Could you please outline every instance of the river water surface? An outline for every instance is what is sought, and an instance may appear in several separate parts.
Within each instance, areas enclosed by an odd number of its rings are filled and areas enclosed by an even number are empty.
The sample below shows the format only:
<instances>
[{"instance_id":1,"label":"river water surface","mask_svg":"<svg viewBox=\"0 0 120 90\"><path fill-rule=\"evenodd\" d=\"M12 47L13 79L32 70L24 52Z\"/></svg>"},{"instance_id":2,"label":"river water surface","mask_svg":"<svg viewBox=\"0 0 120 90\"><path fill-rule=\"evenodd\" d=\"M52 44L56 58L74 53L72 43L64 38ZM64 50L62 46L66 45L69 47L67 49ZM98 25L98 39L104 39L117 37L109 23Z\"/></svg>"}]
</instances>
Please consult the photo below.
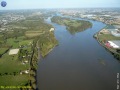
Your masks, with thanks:
<instances>
[{"instance_id":1,"label":"river water surface","mask_svg":"<svg viewBox=\"0 0 120 90\"><path fill-rule=\"evenodd\" d=\"M52 50L46 57L39 61L38 65L37 76L37 81L38 89L41 90L117 90L117 73L119 73L120 71L120 63L104 48L93 38L93 35L105 26L105 24L101 22L89 20L93 25L93 27L86 30L82 32L77 33L73 35L70 34L69 31L66 30L65 26L62 26L51 22L49 17L47 20L47 22L51 24L55 27L55 31L54 33L56 38L59 42L59 45Z\"/></svg>"}]
</instances>

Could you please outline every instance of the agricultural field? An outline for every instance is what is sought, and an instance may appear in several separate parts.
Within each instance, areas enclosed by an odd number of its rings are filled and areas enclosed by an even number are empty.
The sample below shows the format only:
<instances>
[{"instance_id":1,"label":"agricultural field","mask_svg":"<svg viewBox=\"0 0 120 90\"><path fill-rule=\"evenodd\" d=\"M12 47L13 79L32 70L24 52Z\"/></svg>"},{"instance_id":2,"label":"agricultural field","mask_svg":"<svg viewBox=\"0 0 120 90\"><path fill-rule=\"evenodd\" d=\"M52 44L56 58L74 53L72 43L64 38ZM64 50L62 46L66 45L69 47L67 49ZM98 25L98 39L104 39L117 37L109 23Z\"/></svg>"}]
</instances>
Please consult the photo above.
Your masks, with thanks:
<instances>
[{"instance_id":1,"label":"agricultural field","mask_svg":"<svg viewBox=\"0 0 120 90\"><path fill-rule=\"evenodd\" d=\"M45 33L46 32L36 31L26 31L25 34L26 37L33 37L40 36L40 35Z\"/></svg>"},{"instance_id":2,"label":"agricultural field","mask_svg":"<svg viewBox=\"0 0 120 90\"><path fill-rule=\"evenodd\" d=\"M9 55L8 53L4 55L3 55L1 59L0 57L0 74L6 74L4 73L13 74L13 72L19 73L20 71L24 70L29 69L29 63L25 64L22 63L22 60L18 60L18 55Z\"/></svg>"},{"instance_id":3,"label":"agricultural field","mask_svg":"<svg viewBox=\"0 0 120 90\"><path fill-rule=\"evenodd\" d=\"M21 85L21 87L26 85L29 81L27 81L31 78L27 75L5 75L0 77L0 81L1 89L4 90L4 89L7 90L14 90L12 89L17 90L21 90L20 87ZM30 88L32 87L30 86L28 87ZM25 86L27 87L29 86ZM5 88L5 86L6 86L6 87Z\"/></svg>"},{"instance_id":4,"label":"agricultural field","mask_svg":"<svg viewBox=\"0 0 120 90\"><path fill-rule=\"evenodd\" d=\"M53 28L52 25L45 23L43 18L45 17L41 16L31 16L27 17L27 15L25 20L15 21L14 23L14 21L7 24L4 26L8 29L7 30L0 32L0 85L6 86L7 85L14 86L18 86L22 85L24 86L31 85L33 89L34 88L36 87L36 82L35 78L36 74L35 71L37 67L38 55L37 57L38 53L37 47L39 47L42 56L46 56L52 48L54 48L58 43L54 36L54 31L50 32L50 29ZM18 53L14 54L9 54L9 51L17 49L18 51ZM15 89L13 90L17 90L19 89ZM13 89L8 89L11 90Z\"/></svg>"}]
</instances>

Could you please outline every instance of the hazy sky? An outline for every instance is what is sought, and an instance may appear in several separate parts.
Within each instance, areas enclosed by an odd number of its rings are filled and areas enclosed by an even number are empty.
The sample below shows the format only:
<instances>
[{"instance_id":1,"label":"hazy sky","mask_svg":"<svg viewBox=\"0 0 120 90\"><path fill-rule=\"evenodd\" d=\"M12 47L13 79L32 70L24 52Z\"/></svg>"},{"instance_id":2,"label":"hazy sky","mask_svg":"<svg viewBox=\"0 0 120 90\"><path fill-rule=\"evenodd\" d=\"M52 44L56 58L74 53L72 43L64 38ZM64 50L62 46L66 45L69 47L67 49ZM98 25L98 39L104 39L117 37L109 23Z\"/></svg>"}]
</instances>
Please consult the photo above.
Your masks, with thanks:
<instances>
[{"instance_id":1,"label":"hazy sky","mask_svg":"<svg viewBox=\"0 0 120 90\"><path fill-rule=\"evenodd\" d=\"M7 6L3 8L3 7L0 6L0 10L9 9L35 9L39 8L37 9L42 8L87 8L92 7L90 8L95 7L120 7L120 0L4 0L5 1L7 2ZM3 1L3 0L0 0L0 2Z\"/></svg>"}]
</instances>

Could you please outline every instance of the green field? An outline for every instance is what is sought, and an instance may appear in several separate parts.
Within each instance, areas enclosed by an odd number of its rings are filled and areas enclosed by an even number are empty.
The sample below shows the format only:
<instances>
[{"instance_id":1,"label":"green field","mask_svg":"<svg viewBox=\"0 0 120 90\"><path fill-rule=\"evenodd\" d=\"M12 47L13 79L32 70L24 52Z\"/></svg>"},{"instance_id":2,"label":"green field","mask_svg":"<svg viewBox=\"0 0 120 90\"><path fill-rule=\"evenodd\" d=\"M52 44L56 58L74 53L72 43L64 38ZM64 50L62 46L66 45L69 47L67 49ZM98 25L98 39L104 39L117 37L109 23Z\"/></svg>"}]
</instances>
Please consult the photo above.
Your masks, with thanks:
<instances>
[{"instance_id":1,"label":"green field","mask_svg":"<svg viewBox=\"0 0 120 90\"><path fill-rule=\"evenodd\" d=\"M14 75L16 76L10 75L3 75L5 76L0 76L0 90L21 90L20 87L27 87L31 88L32 87L28 85L26 86L24 85L28 84L29 81L28 80L30 79L29 75Z\"/></svg>"},{"instance_id":2,"label":"green field","mask_svg":"<svg viewBox=\"0 0 120 90\"><path fill-rule=\"evenodd\" d=\"M11 38L7 39L7 40L6 44L14 47L11 48L19 48L20 45L28 45L33 42L32 38L31 40L23 40L26 38L23 36L19 37L17 39L13 38Z\"/></svg>"},{"instance_id":3,"label":"green field","mask_svg":"<svg viewBox=\"0 0 120 90\"><path fill-rule=\"evenodd\" d=\"M25 64L23 65L21 61L23 60L19 61L21 60L18 60L18 55L11 56L7 54L9 53L6 54L1 57L3 58L0 58L0 73L2 74L6 73L11 74L13 74L13 72L17 72L18 73L23 70L29 69L29 64Z\"/></svg>"},{"instance_id":4,"label":"green field","mask_svg":"<svg viewBox=\"0 0 120 90\"><path fill-rule=\"evenodd\" d=\"M0 48L0 54L2 54L7 50L9 49L7 48Z\"/></svg>"},{"instance_id":5,"label":"green field","mask_svg":"<svg viewBox=\"0 0 120 90\"><path fill-rule=\"evenodd\" d=\"M20 42L19 41L19 46L24 45L31 45L33 42L33 40L24 40Z\"/></svg>"},{"instance_id":6,"label":"green field","mask_svg":"<svg viewBox=\"0 0 120 90\"><path fill-rule=\"evenodd\" d=\"M32 37L41 36L39 35L44 34L44 32L38 31L26 31L25 34L26 37Z\"/></svg>"},{"instance_id":7,"label":"green field","mask_svg":"<svg viewBox=\"0 0 120 90\"><path fill-rule=\"evenodd\" d=\"M29 63L24 64L21 62L25 59L22 58L21 60L17 57L19 57L19 53L16 55L9 55L9 51L3 55L0 59L0 85L13 85L11 86L18 85L26 85L24 84L28 83L29 77L28 79L28 75L20 75L20 72L25 70L29 69L30 66ZM13 50L15 48L19 48L20 45L26 45L29 47L25 49L28 50L30 52L31 50L30 41L32 45L33 41L32 39L30 40L24 40L25 38L24 36L18 37L17 37L17 39L15 38L8 38L6 41L5 45L8 45L12 46ZM5 52L8 48L4 48L0 48L0 54ZM4 45L2 46L3 47L4 47ZM25 60L27 60L26 58ZM18 90L17 88L16 90Z\"/></svg>"},{"instance_id":8,"label":"green field","mask_svg":"<svg viewBox=\"0 0 120 90\"><path fill-rule=\"evenodd\" d=\"M100 34L102 35L98 35L99 40L101 41L108 40L106 41L115 40L120 40L120 37L116 37L110 34Z\"/></svg>"},{"instance_id":9,"label":"green field","mask_svg":"<svg viewBox=\"0 0 120 90\"><path fill-rule=\"evenodd\" d=\"M30 75L14 75L16 76L10 75L3 75L5 76L1 76L0 79L0 86L23 86L28 82L29 76ZM13 89L12 88L12 90L13 90Z\"/></svg>"}]
</instances>

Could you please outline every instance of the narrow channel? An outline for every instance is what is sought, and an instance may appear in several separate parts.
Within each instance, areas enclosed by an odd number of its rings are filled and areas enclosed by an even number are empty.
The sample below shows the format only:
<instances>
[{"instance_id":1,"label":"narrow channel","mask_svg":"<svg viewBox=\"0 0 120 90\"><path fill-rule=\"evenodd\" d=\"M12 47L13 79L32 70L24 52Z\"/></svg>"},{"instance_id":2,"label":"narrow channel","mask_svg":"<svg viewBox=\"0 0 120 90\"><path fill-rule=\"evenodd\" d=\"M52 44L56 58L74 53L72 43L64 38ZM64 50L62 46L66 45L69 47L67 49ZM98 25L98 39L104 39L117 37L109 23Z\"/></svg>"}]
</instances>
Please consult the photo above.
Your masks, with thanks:
<instances>
[{"instance_id":1,"label":"narrow channel","mask_svg":"<svg viewBox=\"0 0 120 90\"><path fill-rule=\"evenodd\" d=\"M65 26L62 26L51 22L50 17L49 19L48 17L47 22L51 24L55 27L55 31L54 33L56 38L59 42L59 45L52 50L46 57L39 61L38 65L37 76L37 81L38 89L41 90L116 90L117 86L117 73L119 73L120 71L120 63L104 48L93 38L93 35L104 27L105 27L105 24L101 22L90 20L88 21L92 22L93 26L93 27L86 30L82 32L76 33L75 35L71 35L66 29Z\"/></svg>"}]
</instances>

